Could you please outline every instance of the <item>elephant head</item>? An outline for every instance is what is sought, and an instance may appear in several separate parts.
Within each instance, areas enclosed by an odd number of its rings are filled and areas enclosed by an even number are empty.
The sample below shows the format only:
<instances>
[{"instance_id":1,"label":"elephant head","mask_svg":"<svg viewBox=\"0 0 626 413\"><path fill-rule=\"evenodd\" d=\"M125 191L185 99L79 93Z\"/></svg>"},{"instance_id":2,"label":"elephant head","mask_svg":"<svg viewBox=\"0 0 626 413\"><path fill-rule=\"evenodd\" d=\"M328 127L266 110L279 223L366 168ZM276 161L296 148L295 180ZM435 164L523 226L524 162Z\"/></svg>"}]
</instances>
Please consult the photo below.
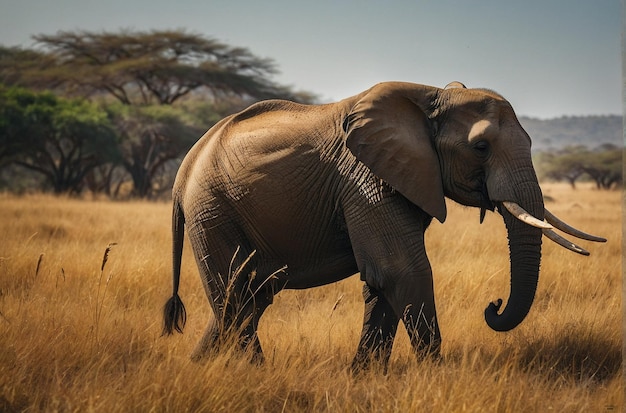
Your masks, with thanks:
<instances>
[{"instance_id":1,"label":"elephant head","mask_svg":"<svg viewBox=\"0 0 626 413\"><path fill-rule=\"evenodd\" d=\"M453 82L444 89L407 83L393 82L376 85L362 95L345 120L346 144L353 154L375 174L428 214L443 222L447 216L444 196L464 205L480 208L481 223L487 210L497 210L502 216L508 232L510 257L511 291L506 307L499 313L502 300L490 304L485 311L486 322L494 330L505 331L515 328L527 315L533 302L537 286L541 256L542 233L577 253L588 254L585 250L567 241L555 233L552 225L577 237L598 241L606 240L577 231L563 223L544 209L542 193L532 164L531 153L531 139L520 124L509 102L493 91L482 89L468 89L459 82Z\"/></svg>"}]
</instances>

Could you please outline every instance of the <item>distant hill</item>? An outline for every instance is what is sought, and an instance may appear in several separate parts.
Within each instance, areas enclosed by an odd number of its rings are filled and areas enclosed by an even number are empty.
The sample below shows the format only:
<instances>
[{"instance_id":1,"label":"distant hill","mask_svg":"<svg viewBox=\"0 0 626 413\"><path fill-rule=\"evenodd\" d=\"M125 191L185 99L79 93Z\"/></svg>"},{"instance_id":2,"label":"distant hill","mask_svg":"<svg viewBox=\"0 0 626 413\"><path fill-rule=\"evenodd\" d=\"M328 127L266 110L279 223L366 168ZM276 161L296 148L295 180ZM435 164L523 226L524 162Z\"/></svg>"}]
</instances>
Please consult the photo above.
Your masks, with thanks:
<instances>
[{"instance_id":1,"label":"distant hill","mask_svg":"<svg viewBox=\"0 0 626 413\"><path fill-rule=\"evenodd\" d=\"M609 143L622 146L623 139L622 116L609 115L607 116L566 116L558 118L542 120L534 118L520 117L519 121L531 137L532 141L532 151L536 152L553 150L572 145L584 145L590 148L594 148L605 143Z\"/></svg>"}]
</instances>

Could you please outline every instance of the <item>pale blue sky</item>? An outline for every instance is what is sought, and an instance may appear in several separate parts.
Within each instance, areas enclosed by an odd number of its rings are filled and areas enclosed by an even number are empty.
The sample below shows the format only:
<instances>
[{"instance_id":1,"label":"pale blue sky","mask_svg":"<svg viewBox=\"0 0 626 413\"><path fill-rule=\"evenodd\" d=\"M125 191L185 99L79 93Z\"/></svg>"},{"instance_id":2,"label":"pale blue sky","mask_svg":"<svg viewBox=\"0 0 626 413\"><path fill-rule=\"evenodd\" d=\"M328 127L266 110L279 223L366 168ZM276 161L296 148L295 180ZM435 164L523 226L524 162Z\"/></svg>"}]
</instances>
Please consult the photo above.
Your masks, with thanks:
<instances>
[{"instance_id":1,"label":"pale blue sky","mask_svg":"<svg viewBox=\"0 0 626 413\"><path fill-rule=\"evenodd\" d=\"M622 114L621 39L622 6L620 0L526 0L522 1L478 0L345 1L337 0L225 0L124 0L0 0L0 43L6 46L33 46L31 35L78 29L116 31L122 28L142 30L153 29L185 29L221 40L233 46L247 47L257 56L273 58L282 72L273 80L318 94L325 101L337 100L356 94L377 82L388 80L402 80L442 87L452 80L460 80L469 87L486 87L498 91L510 100L518 114L544 118L566 115L607 114Z\"/></svg>"}]
</instances>

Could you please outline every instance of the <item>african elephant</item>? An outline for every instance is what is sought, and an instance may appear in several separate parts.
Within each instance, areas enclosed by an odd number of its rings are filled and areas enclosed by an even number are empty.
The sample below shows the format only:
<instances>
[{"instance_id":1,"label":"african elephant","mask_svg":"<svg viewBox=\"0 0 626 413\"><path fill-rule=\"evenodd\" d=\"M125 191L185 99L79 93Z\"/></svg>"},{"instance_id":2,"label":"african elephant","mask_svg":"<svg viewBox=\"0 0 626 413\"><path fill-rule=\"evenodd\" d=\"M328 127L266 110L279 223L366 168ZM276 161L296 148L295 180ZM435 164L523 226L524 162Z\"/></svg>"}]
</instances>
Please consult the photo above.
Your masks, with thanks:
<instances>
[{"instance_id":1,"label":"african elephant","mask_svg":"<svg viewBox=\"0 0 626 413\"><path fill-rule=\"evenodd\" d=\"M206 293L215 315L194 352L194 359L219 346L226 334L234 332L239 344L263 360L261 346L256 333L259 319L280 289L304 289L331 283L359 273L364 285L365 314L360 342L352 367L358 369L374 360L387 365L399 321L403 321L417 355L439 355L441 337L436 315L432 273L424 244L424 234L433 217L443 223L446 218L445 196L463 205L479 208L481 223L486 210L499 211L508 230L511 290L506 307L500 311L502 300L490 304L485 311L486 323L496 331L514 329L528 314L536 291L541 255L542 233L579 253L589 254L556 234L553 226L578 237L598 241L604 239L576 231L544 211L542 194L531 160L531 140L518 121L510 104L501 95L486 89L469 89L457 81L443 88L401 82L386 82L340 102L320 105L306 105L276 100L262 101L217 123L192 148L180 166L173 189L173 294L164 308L164 335L182 331L187 316L178 294L183 236L186 227Z\"/></svg>"}]
</instances>

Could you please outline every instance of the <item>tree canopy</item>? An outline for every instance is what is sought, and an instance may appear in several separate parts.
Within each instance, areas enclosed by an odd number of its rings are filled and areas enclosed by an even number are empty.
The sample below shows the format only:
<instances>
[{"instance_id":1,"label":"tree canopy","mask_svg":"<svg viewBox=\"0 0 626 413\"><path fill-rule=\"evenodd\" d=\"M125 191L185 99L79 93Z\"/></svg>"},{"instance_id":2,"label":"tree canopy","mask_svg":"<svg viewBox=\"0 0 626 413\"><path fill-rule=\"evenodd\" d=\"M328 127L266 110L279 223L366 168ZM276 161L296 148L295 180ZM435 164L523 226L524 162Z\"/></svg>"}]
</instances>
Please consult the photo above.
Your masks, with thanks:
<instances>
[{"instance_id":1,"label":"tree canopy","mask_svg":"<svg viewBox=\"0 0 626 413\"><path fill-rule=\"evenodd\" d=\"M117 155L114 130L107 116L94 105L84 101L59 98L50 93L38 93L23 89L0 87L0 161L11 162L43 175L55 193L80 191L86 174L100 164L114 161Z\"/></svg>"},{"instance_id":2,"label":"tree canopy","mask_svg":"<svg viewBox=\"0 0 626 413\"><path fill-rule=\"evenodd\" d=\"M41 48L37 52L18 49L6 49L0 52L0 80L6 83L33 87L50 88L69 94L91 97L99 95L110 95L125 105L171 104L195 91L217 98L232 94L254 99L283 98L295 100L310 99L311 95L294 93L287 87L278 85L268 79L277 72L275 63L270 59L257 57L245 48L232 47L213 39L180 30L126 31L116 32L62 31L52 35L41 35L33 36Z\"/></svg>"}]
</instances>

